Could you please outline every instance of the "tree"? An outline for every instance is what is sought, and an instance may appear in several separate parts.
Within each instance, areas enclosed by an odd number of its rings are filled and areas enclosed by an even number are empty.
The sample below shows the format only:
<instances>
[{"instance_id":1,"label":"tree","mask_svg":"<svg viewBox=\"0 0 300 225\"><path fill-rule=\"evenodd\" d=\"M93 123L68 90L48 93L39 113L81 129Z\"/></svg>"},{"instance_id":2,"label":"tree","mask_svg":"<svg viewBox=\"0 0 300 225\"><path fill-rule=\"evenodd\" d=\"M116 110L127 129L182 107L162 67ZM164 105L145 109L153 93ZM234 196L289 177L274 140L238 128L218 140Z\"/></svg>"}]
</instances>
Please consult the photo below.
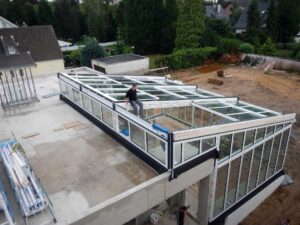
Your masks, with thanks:
<instances>
[{"instance_id":1,"label":"tree","mask_svg":"<svg viewBox=\"0 0 300 225\"><path fill-rule=\"evenodd\" d=\"M86 21L85 21L89 35L96 37L98 40L102 41L106 41L115 40L116 30L115 19L113 18L113 14L116 7L118 7L113 4L110 4L110 1L100 0L84 0L83 2L83 6L84 12L86 19Z\"/></svg>"},{"instance_id":2,"label":"tree","mask_svg":"<svg viewBox=\"0 0 300 225\"><path fill-rule=\"evenodd\" d=\"M258 4L257 0L252 0L249 6L247 14L248 14L247 25L247 38L252 44L255 39L256 38L260 36L261 30L261 25L260 14L258 8Z\"/></svg>"},{"instance_id":3,"label":"tree","mask_svg":"<svg viewBox=\"0 0 300 225\"><path fill-rule=\"evenodd\" d=\"M22 3L22 1L20 0L11 0L8 6L8 10L7 19L14 23L18 25L22 25L23 21Z\"/></svg>"},{"instance_id":4,"label":"tree","mask_svg":"<svg viewBox=\"0 0 300 225\"><path fill-rule=\"evenodd\" d=\"M3 18L7 18L8 14L8 10L10 2L9 0L0 0L0 16L5 17Z\"/></svg>"},{"instance_id":5,"label":"tree","mask_svg":"<svg viewBox=\"0 0 300 225\"><path fill-rule=\"evenodd\" d=\"M94 38L87 38L85 41L85 47L80 50L80 63L82 66L86 66L91 67L91 60L97 58L101 58L105 56L105 53L102 47L100 46L99 45L98 41Z\"/></svg>"},{"instance_id":6,"label":"tree","mask_svg":"<svg viewBox=\"0 0 300 225\"><path fill-rule=\"evenodd\" d=\"M79 0L56 0L55 3L55 11L56 27L56 31L59 37L65 38L66 39L70 38L78 41L82 33L83 18L79 8Z\"/></svg>"},{"instance_id":7,"label":"tree","mask_svg":"<svg viewBox=\"0 0 300 225\"><path fill-rule=\"evenodd\" d=\"M279 14L279 23L278 27L279 33L279 41L282 42L286 42L290 41L290 39L298 33L300 29L299 25L300 23L300 15L299 17L300 11L300 4L299 0L279 0L278 4Z\"/></svg>"},{"instance_id":8,"label":"tree","mask_svg":"<svg viewBox=\"0 0 300 225\"><path fill-rule=\"evenodd\" d=\"M270 37L271 37L273 41L277 41L278 37L278 14L277 1L275 0L270 0L270 5L268 11L268 15L266 23L267 32Z\"/></svg>"},{"instance_id":9,"label":"tree","mask_svg":"<svg viewBox=\"0 0 300 225\"><path fill-rule=\"evenodd\" d=\"M178 16L178 9L177 0L166 0L165 6L164 9L164 20L162 30L161 49L164 53L171 53L174 47L175 47L176 29L176 23Z\"/></svg>"},{"instance_id":10,"label":"tree","mask_svg":"<svg viewBox=\"0 0 300 225\"><path fill-rule=\"evenodd\" d=\"M24 22L29 26L36 25L37 23L37 14L35 5L31 3L27 2L25 4L24 2L22 8L23 13L22 20L23 18L23 22Z\"/></svg>"},{"instance_id":11,"label":"tree","mask_svg":"<svg viewBox=\"0 0 300 225\"><path fill-rule=\"evenodd\" d=\"M205 28L204 19L204 4L203 0L185 0L180 2L179 9L179 14L176 29L176 34L175 45L177 50L187 48L195 48L199 47L200 38L203 34Z\"/></svg>"},{"instance_id":12,"label":"tree","mask_svg":"<svg viewBox=\"0 0 300 225\"><path fill-rule=\"evenodd\" d=\"M47 25L54 24L54 18L53 11L51 9L49 4L47 0L39 0L38 4L37 17L38 24L43 25Z\"/></svg>"},{"instance_id":13,"label":"tree","mask_svg":"<svg viewBox=\"0 0 300 225\"><path fill-rule=\"evenodd\" d=\"M138 0L125 0L125 23L126 41L130 44L134 46L135 52L142 54L159 52L160 48L161 37L163 16L163 4L162 0L146 0L142 1Z\"/></svg>"},{"instance_id":14,"label":"tree","mask_svg":"<svg viewBox=\"0 0 300 225\"><path fill-rule=\"evenodd\" d=\"M268 38L265 43L261 46L260 50L260 54L267 55L271 55L275 52L276 48L271 38Z\"/></svg>"}]
</instances>

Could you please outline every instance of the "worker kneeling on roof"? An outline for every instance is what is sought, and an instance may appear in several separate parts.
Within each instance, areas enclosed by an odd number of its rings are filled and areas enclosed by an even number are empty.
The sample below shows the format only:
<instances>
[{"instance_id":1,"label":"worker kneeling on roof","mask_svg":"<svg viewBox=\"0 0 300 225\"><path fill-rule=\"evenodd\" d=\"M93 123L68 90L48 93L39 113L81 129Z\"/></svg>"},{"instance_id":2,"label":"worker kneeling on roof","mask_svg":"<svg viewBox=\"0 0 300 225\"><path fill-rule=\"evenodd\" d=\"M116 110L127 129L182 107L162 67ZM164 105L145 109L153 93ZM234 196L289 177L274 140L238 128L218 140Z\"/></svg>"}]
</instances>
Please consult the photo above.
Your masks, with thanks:
<instances>
[{"instance_id":1,"label":"worker kneeling on roof","mask_svg":"<svg viewBox=\"0 0 300 225\"><path fill-rule=\"evenodd\" d=\"M137 84L135 83L136 84L132 84L132 86L127 92L125 98L125 102L127 106L128 100L132 106L134 110L134 114L136 115L140 115L138 116L143 117L143 105L141 101L137 98ZM138 110L137 106L139 106L139 112L138 114Z\"/></svg>"}]
</instances>

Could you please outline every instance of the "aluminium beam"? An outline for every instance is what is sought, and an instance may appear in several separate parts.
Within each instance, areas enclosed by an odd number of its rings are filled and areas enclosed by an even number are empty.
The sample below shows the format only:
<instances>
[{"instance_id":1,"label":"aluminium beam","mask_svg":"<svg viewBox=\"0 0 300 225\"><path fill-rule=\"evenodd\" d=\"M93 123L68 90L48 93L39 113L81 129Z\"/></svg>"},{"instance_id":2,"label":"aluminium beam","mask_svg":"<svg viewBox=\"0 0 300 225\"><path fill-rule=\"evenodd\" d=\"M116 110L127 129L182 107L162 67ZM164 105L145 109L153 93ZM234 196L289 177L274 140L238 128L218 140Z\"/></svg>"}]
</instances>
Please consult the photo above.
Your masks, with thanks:
<instances>
[{"instance_id":1,"label":"aluminium beam","mask_svg":"<svg viewBox=\"0 0 300 225\"><path fill-rule=\"evenodd\" d=\"M254 128L260 126L283 122L295 122L295 120L296 114L292 114L280 115L272 117L264 118L248 121L244 121L236 122L229 124L225 124L206 127L187 130L177 131L174 132L174 141L176 141L194 138L204 136L223 133L240 130L248 128Z\"/></svg>"}]
</instances>

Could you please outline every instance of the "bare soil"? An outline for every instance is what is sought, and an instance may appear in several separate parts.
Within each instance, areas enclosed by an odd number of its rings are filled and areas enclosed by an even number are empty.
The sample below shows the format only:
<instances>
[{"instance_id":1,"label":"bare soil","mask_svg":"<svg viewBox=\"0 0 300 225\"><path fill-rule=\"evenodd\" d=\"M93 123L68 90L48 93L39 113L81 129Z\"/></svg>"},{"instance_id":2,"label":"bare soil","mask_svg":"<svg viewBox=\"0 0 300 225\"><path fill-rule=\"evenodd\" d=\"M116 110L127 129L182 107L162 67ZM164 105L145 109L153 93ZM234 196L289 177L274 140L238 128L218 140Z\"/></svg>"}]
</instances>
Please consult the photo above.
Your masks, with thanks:
<instances>
[{"instance_id":1,"label":"bare soil","mask_svg":"<svg viewBox=\"0 0 300 225\"><path fill-rule=\"evenodd\" d=\"M217 71L207 73L203 73L199 67L186 70L182 70L172 73L172 79L177 79L189 84L197 84L201 88L227 96L239 96L241 100L284 113L297 113L296 122L293 127L292 133L285 165L285 172L293 178L295 184L288 186L281 186L243 221L241 225L279 225L284 218L290 219L290 225L300 225L300 134L300 74L278 75L270 75L264 74L263 70L238 66L223 66L225 73L233 75L233 78L219 78L225 83L221 86L213 85L208 83L208 78L217 78ZM214 65L213 68L220 68ZM206 68L205 70L211 71Z\"/></svg>"}]
</instances>

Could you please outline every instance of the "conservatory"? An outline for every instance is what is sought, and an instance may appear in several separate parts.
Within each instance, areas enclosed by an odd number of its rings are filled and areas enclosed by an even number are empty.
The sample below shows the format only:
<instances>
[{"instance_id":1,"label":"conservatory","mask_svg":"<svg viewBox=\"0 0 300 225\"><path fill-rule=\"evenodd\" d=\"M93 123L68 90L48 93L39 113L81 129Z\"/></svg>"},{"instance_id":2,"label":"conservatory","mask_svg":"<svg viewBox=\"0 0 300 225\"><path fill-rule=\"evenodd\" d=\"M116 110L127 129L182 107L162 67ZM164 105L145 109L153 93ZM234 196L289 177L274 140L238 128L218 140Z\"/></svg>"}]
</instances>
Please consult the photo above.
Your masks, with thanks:
<instances>
[{"instance_id":1,"label":"conservatory","mask_svg":"<svg viewBox=\"0 0 300 225\"><path fill-rule=\"evenodd\" d=\"M249 195L262 188L275 178L282 174L290 134L292 125L295 120L295 114L283 114L258 106L241 101L238 97L227 97L201 89L194 85L184 85L179 81L171 80L165 77L151 76L105 75L93 70L84 68L78 68L67 72L58 74L61 92L61 99L69 104L120 141L131 151L160 173L170 171L170 180L208 159L215 158L215 167L211 182L211 190L209 217L209 221L215 221L225 213L246 199ZM137 116L132 113L132 107L124 102L125 94L134 82L138 84L138 97L144 104L144 116Z\"/></svg>"}]
</instances>

